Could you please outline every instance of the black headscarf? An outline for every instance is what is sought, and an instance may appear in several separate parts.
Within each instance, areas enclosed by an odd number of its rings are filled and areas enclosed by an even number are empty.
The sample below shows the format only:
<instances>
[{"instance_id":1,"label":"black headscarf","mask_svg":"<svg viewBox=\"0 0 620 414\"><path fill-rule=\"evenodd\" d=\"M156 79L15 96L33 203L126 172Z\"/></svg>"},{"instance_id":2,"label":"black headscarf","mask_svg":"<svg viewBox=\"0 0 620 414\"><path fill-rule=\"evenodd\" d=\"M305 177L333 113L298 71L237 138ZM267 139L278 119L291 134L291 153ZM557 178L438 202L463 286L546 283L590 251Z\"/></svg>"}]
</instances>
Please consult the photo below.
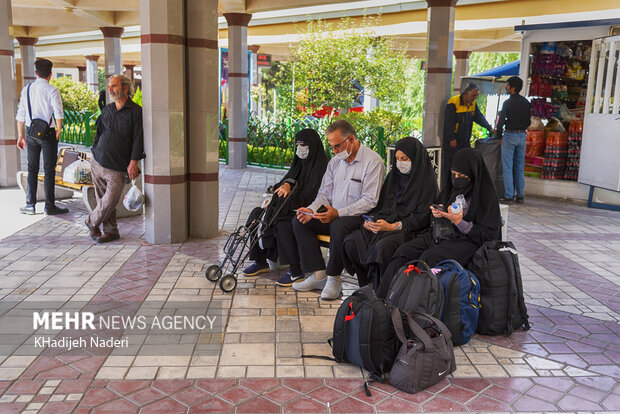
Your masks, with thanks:
<instances>
[{"instance_id":1,"label":"black headscarf","mask_svg":"<svg viewBox=\"0 0 620 414\"><path fill-rule=\"evenodd\" d=\"M440 196L440 202L447 206L454 202L457 195L462 193L469 202L469 207L467 213L463 219L473 223L474 225L467 237L480 245L488 241L500 239L501 219L499 207L499 202L495 188L489 173L482 157L478 150L467 148L458 151L452 160L451 169L469 177L471 184L465 190L458 191L453 188L452 177L448 180Z\"/></svg>"},{"instance_id":2,"label":"black headscarf","mask_svg":"<svg viewBox=\"0 0 620 414\"><path fill-rule=\"evenodd\" d=\"M315 130L307 128L300 131L295 135L295 144L301 144L308 145L309 151L307 158L301 159L295 154L291 167L287 173L276 187L276 188L285 183L286 179L292 179L296 180L295 191L292 196L291 207L295 209L301 207L309 205L315 199L328 163L320 136Z\"/></svg>"},{"instance_id":3,"label":"black headscarf","mask_svg":"<svg viewBox=\"0 0 620 414\"><path fill-rule=\"evenodd\" d=\"M395 148L405 153L412 163L411 171L407 174L401 173L396 166L396 159L392 160L391 169L386 178L382 187L377 206L370 212L378 219L384 219L389 222L395 222L403 219L411 214L426 214L430 212L429 207L437 196L437 180L428 153L420 141L412 137L406 137L397 142Z\"/></svg>"}]
</instances>

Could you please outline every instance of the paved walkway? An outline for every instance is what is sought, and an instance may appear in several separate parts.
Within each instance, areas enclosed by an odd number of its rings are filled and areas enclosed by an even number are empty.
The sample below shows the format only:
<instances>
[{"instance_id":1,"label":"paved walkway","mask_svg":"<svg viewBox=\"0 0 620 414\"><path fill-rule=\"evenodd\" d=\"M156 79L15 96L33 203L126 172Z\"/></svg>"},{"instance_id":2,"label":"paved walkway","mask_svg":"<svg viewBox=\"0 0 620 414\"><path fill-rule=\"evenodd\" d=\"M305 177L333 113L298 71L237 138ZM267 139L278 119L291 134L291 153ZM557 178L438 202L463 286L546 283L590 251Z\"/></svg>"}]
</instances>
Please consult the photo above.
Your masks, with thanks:
<instances>
[{"instance_id":1,"label":"paved walkway","mask_svg":"<svg viewBox=\"0 0 620 414\"><path fill-rule=\"evenodd\" d=\"M262 192L283 173L253 168L237 171L220 168L220 237L208 240L194 240L171 246L152 246L143 241L144 224L141 217L120 220L121 241L101 246L92 243L82 222L87 211L76 200L65 203L72 211L65 216L46 217L0 241L0 332L0 413L135 412L145 413L226 412L248 413L313 412L349 413L398 412L553 412L557 411L580 412L620 411L620 213L589 209L584 206L542 199L526 199L526 204L509 207L509 237L519 249L527 304L533 329L510 336L475 336L469 344L456 348L457 370L451 378L412 396L387 385L372 384L372 398L364 395L360 370L349 365L301 358L302 353L330 355L329 339L339 301L321 301L317 292L297 293L272 283L280 276L277 270L255 278L240 277L236 291L227 295L203 276L206 268L220 259L227 234L245 220L249 211L260 202ZM207 334L189 330L173 334L137 329L120 329L88 334L74 329L32 331L31 310L81 310L103 315L135 316L191 313L217 315L220 329ZM48 332L73 339L98 335L129 340L128 348L37 349L34 336ZM354 280L345 276L345 295L355 288ZM27 309L27 329L22 329L19 310Z\"/></svg>"}]
</instances>

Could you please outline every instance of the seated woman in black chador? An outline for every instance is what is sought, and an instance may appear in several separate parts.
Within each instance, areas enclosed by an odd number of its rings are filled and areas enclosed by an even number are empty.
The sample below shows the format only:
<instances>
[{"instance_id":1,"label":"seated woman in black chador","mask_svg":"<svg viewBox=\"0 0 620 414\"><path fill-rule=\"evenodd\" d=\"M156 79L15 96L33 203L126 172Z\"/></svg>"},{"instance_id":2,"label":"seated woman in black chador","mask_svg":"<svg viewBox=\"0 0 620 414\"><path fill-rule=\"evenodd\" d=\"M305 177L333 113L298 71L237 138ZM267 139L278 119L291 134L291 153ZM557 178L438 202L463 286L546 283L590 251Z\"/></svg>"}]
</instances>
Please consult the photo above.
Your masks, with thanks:
<instances>
[{"instance_id":1,"label":"seated woman in black chador","mask_svg":"<svg viewBox=\"0 0 620 414\"><path fill-rule=\"evenodd\" d=\"M292 165L281 181L273 186L274 194L266 209L259 207L255 208L249 215L246 225L248 226L255 220L263 216L262 221L269 224L277 213L277 216L270 227L266 229L259 243L253 243L249 256L254 262L242 272L247 276L253 276L270 271L266 259L274 261L279 260L281 265L291 264L291 271L295 274L302 273L298 251L292 228L291 221L295 214L293 210L310 204L315 198L321 183L328 162L321 139L318 133L312 129L303 129L295 135L296 150ZM288 204L282 207L282 203Z\"/></svg>"},{"instance_id":2,"label":"seated woman in black chador","mask_svg":"<svg viewBox=\"0 0 620 414\"><path fill-rule=\"evenodd\" d=\"M396 156L382 187L377 206L367 214L376 221L365 221L363 228L355 231L347 236L343 244L343 261L348 272L357 275L359 285L364 286L372 281L375 289L379 286L379 277L395 251L401 244L413 238L416 234L428 228L430 223L430 212L428 206L438 197L437 179L427 152L422 143L413 137L406 137L396 143Z\"/></svg>"},{"instance_id":3,"label":"seated woman in black chador","mask_svg":"<svg viewBox=\"0 0 620 414\"><path fill-rule=\"evenodd\" d=\"M470 262L477 249L486 242L500 238L501 220L497 194L489 173L479 152L474 149L462 149L455 154L451 167L451 180L448 181L439 198L441 206L448 206L446 212L430 207L434 220L450 220L446 227L448 231L442 232L441 238L436 239L434 232L429 230L399 247L394 254L384 273L377 294L380 297L386 298L393 277L401 267L411 260L421 259L432 267L443 260L452 259L465 266ZM461 212L452 214L452 204L460 194L464 196L466 203Z\"/></svg>"}]
</instances>

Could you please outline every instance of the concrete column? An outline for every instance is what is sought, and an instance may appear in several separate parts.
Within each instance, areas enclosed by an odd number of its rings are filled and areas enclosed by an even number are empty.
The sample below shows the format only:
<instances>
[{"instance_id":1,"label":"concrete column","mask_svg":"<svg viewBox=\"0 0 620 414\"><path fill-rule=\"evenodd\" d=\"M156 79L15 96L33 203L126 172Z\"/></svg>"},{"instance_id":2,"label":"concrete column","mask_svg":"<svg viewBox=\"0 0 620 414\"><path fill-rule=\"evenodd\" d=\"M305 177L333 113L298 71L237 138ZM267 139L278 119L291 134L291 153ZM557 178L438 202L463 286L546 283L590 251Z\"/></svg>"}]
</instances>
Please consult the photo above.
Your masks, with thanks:
<instances>
[{"instance_id":1,"label":"concrete column","mask_svg":"<svg viewBox=\"0 0 620 414\"><path fill-rule=\"evenodd\" d=\"M86 66L84 65L82 66L77 66L78 72L78 78L79 82L83 82L86 83Z\"/></svg>"},{"instance_id":2,"label":"concrete column","mask_svg":"<svg viewBox=\"0 0 620 414\"><path fill-rule=\"evenodd\" d=\"M25 87L36 79L34 63L36 58L35 51L35 45L39 38L29 37L16 37L16 39L20 45L22 84Z\"/></svg>"},{"instance_id":3,"label":"concrete column","mask_svg":"<svg viewBox=\"0 0 620 414\"><path fill-rule=\"evenodd\" d=\"M144 164L144 188L146 196L145 223L145 237L147 242L158 244L178 243L186 240L188 233L186 120L185 45L184 2L163 0L140 0L141 49L142 69L144 145L146 156Z\"/></svg>"},{"instance_id":4,"label":"concrete column","mask_svg":"<svg viewBox=\"0 0 620 414\"><path fill-rule=\"evenodd\" d=\"M233 169L242 169L247 167L247 130L248 108L248 86L247 27L252 15L241 13L224 13L228 26L228 57L229 71L228 75L229 83L229 167Z\"/></svg>"},{"instance_id":5,"label":"concrete column","mask_svg":"<svg viewBox=\"0 0 620 414\"><path fill-rule=\"evenodd\" d=\"M186 0L187 29L186 50L188 67L186 76L187 106L186 110L187 122L188 173L189 209L189 236L204 238L213 237L218 234L219 192L218 174L219 166L219 134L218 105L219 87L218 64L219 57L218 48L218 0Z\"/></svg>"},{"instance_id":6,"label":"concrete column","mask_svg":"<svg viewBox=\"0 0 620 414\"><path fill-rule=\"evenodd\" d=\"M88 89L92 91L97 93L99 92L98 71L98 62L99 56L95 55L88 55L90 56L85 56L86 60L86 78Z\"/></svg>"},{"instance_id":7,"label":"concrete column","mask_svg":"<svg viewBox=\"0 0 620 414\"><path fill-rule=\"evenodd\" d=\"M472 51L454 51L454 56L456 59L455 71L454 76L453 95L460 94L461 84L461 78L468 76L469 55L470 56Z\"/></svg>"},{"instance_id":8,"label":"concrete column","mask_svg":"<svg viewBox=\"0 0 620 414\"><path fill-rule=\"evenodd\" d=\"M0 187L12 187L17 185L16 174L18 170L20 160L18 147L16 147L17 139L16 122L14 118L16 113L16 84L14 64L13 38L10 33L9 29L12 24L11 0L0 0Z\"/></svg>"},{"instance_id":9,"label":"concrete column","mask_svg":"<svg viewBox=\"0 0 620 414\"><path fill-rule=\"evenodd\" d=\"M126 64L124 65L125 69L125 76L126 76L133 81L134 79L134 67L137 65L127 64Z\"/></svg>"},{"instance_id":10,"label":"concrete column","mask_svg":"<svg viewBox=\"0 0 620 414\"><path fill-rule=\"evenodd\" d=\"M451 94L452 68L452 61L454 37L454 31L455 11L457 0L427 0L428 7L427 22L427 69L426 73L423 130L423 141L425 146L440 146L443 132L443 126L445 106Z\"/></svg>"},{"instance_id":11,"label":"concrete column","mask_svg":"<svg viewBox=\"0 0 620 414\"><path fill-rule=\"evenodd\" d=\"M122 74L122 62L120 38L124 31L124 28L120 27L99 27L104 37L104 47L105 61L104 66L106 85L106 102L111 102L108 90L107 92L107 83L109 78L113 75L118 74Z\"/></svg>"}]
</instances>

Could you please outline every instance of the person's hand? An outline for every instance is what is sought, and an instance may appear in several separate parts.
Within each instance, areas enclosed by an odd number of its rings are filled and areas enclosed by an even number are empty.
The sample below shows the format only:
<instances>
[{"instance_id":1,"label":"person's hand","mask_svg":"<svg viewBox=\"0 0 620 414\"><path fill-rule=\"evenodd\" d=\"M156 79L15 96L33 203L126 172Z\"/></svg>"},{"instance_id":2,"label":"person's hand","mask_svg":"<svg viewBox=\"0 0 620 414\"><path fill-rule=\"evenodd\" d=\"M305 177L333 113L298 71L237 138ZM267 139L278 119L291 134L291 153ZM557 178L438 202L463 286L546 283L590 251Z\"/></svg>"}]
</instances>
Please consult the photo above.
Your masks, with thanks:
<instances>
[{"instance_id":1,"label":"person's hand","mask_svg":"<svg viewBox=\"0 0 620 414\"><path fill-rule=\"evenodd\" d=\"M396 229L396 223L390 223L386 221L383 219L378 219L374 224L375 233L381 231L395 231Z\"/></svg>"},{"instance_id":2,"label":"person's hand","mask_svg":"<svg viewBox=\"0 0 620 414\"><path fill-rule=\"evenodd\" d=\"M364 221L363 227L368 230L376 233L376 231L374 229L374 223L370 221Z\"/></svg>"},{"instance_id":3,"label":"person's hand","mask_svg":"<svg viewBox=\"0 0 620 414\"><path fill-rule=\"evenodd\" d=\"M17 146L20 150L24 150L26 146L26 141L24 136L20 136L17 141Z\"/></svg>"},{"instance_id":4,"label":"person's hand","mask_svg":"<svg viewBox=\"0 0 620 414\"><path fill-rule=\"evenodd\" d=\"M497 133L496 129L492 129L494 128L490 129L489 131L492 135L496 135L496 131Z\"/></svg>"},{"instance_id":5,"label":"person's hand","mask_svg":"<svg viewBox=\"0 0 620 414\"><path fill-rule=\"evenodd\" d=\"M463 217L463 212L462 208L461 211L457 214L452 213L452 206L448 206L448 212L441 212L443 216L449 219L453 224L457 225L462 221Z\"/></svg>"},{"instance_id":6,"label":"person's hand","mask_svg":"<svg viewBox=\"0 0 620 414\"><path fill-rule=\"evenodd\" d=\"M329 223L335 219L339 217L339 215L338 210L334 208L331 206L325 206L328 210L322 213L315 213L313 217L317 219L323 223Z\"/></svg>"},{"instance_id":7,"label":"person's hand","mask_svg":"<svg viewBox=\"0 0 620 414\"><path fill-rule=\"evenodd\" d=\"M432 214L435 218L439 218L443 217L442 213L444 213L440 210L435 208L436 207L431 206L430 207ZM441 203L440 206L443 206Z\"/></svg>"},{"instance_id":8,"label":"person's hand","mask_svg":"<svg viewBox=\"0 0 620 414\"><path fill-rule=\"evenodd\" d=\"M455 148L457 147L457 143L456 139L454 139L450 141L449 144L451 148Z\"/></svg>"},{"instance_id":9,"label":"person's hand","mask_svg":"<svg viewBox=\"0 0 620 414\"><path fill-rule=\"evenodd\" d=\"M59 141L59 138L62 131L60 129L56 129L55 133L56 135L56 140Z\"/></svg>"},{"instance_id":10,"label":"person's hand","mask_svg":"<svg viewBox=\"0 0 620 414\"><path fill-rule=\"evenodd\" d=\"M291 187L289 183L285 183L279 187L275 192L276 195L283 198L287 197L290 193L291 191Z\"/></svg>"},{"instance_id":11,"label":"person's hand","mask_svg":"<svg viewBox=\"0 0 620 414\"><path fill-rule=\"evenodd\" d=\"M302 207L298 209L296 217L302 224L306 224L307 223L312 219L312 215L304 214L302 212L313 214L313 211L307 208L303 207Z\"/></svg>"},{"instance_id":12,"label":"person's hand","mask_svg":"<svg viewBox=\"0 0 620 414\"><path fill-rule=\"evenodd\" d=\"M127 166L127 171L128 175L131 180L135 179L139 174L139 169L136 160L131 160L128 167Z\"/></svg>"}]
</instances>

